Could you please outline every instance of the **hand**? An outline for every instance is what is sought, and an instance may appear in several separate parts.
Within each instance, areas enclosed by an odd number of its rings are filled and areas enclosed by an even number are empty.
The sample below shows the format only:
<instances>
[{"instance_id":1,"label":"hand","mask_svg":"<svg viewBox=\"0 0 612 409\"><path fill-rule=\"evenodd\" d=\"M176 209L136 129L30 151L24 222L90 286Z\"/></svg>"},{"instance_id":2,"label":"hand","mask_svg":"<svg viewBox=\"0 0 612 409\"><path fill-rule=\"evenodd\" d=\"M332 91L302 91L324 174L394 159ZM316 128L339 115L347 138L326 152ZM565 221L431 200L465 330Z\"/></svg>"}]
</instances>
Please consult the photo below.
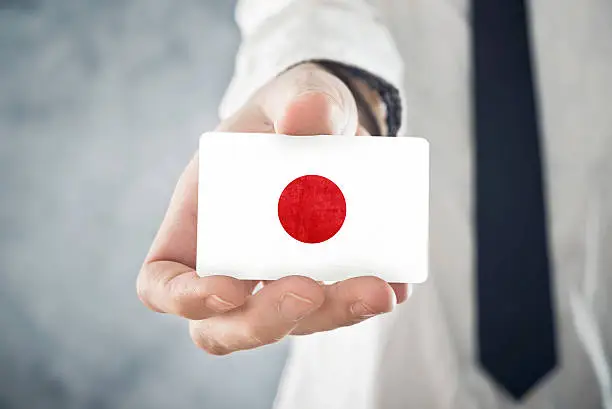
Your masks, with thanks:
<instances>
[{"instance_id":1,"label":"hand","mask_svg":"<svg viewBox=\"0 0 612 409\"><path fill-rule=\"evenodd\" d=\"M188 319L192 338L195 344L211 354L220 355L273 343L290 334L300 335L329 330L354 324L376 315L391 311L396 303L403 302L408 296L408 286L404 284L390 284L376 277L357 277L325 286L307 277L291 276L265 283L261 290L253 294L257 282L216 275L201 278L195 273L198 172L198 157L197 152L180 177L167 212L138 277L137 292L143 303L154 311L174 314ZM261 88L239 112L219 125L217 131L275 133L298 135L333 134L366 134L365 129L359 125L358 111L352 93L341 80L314 64L303 64L285 72Z\"/></svg>"}]
</instances>

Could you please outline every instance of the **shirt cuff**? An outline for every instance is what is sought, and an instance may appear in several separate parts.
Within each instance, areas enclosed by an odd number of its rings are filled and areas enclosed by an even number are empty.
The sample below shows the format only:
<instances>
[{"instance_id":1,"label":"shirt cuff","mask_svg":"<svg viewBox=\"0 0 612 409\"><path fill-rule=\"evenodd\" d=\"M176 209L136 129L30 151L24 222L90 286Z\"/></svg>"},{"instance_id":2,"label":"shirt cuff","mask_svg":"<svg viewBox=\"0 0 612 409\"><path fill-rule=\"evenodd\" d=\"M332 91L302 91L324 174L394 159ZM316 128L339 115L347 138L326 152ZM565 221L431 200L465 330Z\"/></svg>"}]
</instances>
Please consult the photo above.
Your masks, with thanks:
<instances>
[{"instance_id":1,"label":"shirt cuff","mask_svg":"<svg viewBox=\"0 0 612 409\"><path fill-rule=\"evenodd\" d=\"M399 90L387 81L361 68L327 60L315 60L311 62L321 65L344 82L352 91L358 104L378 127L379 128L373 132L377 135L384 136L396 136L401 126L402 112L402 105ZM378 125L379 121L378 117L370 105L356 88L352 84L352 79L358 79L362 81L371 89L377 93L384 107L384 119L385 125L383 132Z\"/></svg>"},{"instance_id":2,"label":"shirt cuff","mask_svg":"<svg viewBox=\"0 0 612 409\"><path fill-rule=\"evenodd\" d=\"M403 63L390 32L368 9L336 5L332 1L324 7L313 7L311 3L300 1L267 18L260 26L246 33L237 55L234 76L220 106L219 112L221 119L225 119L239 110L257 90L275 77L289 68L300 63L315 61L332 61L347 68L352 74L360 77L379 93L386 106L388 134L395 135L400 127L402 114L401 94L403 75Z\"/></svg>"}]
</instances>

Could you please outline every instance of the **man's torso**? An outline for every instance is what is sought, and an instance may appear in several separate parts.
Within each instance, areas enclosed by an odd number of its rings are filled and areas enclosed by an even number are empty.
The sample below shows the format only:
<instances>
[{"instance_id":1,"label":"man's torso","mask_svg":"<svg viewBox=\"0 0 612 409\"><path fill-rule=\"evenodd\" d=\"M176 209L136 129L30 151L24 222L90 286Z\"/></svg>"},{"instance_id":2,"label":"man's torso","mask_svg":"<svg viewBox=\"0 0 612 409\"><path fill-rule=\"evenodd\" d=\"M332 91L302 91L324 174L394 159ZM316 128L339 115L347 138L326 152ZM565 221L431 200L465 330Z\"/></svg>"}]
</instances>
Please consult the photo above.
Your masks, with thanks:
<instances>
[{"instance_id":1,"label":"man's torso","mask_svg":"<svg viewBox=\"0 0 612 409\"><path fill-rule=\"evenodd\" d=\"M380 7L404 60L405 77L404 135L418 135L429 139L431 148L430 278L426 284L417 287L411 299L388 316L342 330L296 339L276 404L282 409L286 402L304 402L302 407L349 408L498 408L515 407L489 380L476 364L474 269L474 223L470 43L469 9L466 1L420 0L407 3L400 0L386 0ZM531 2L531 29L543 146L555 302L560 365L517 407L534 408L596 408L612 406L611 364L612 354L612 320L606 312L612 311L612 180L612 76L612 5L604 0L588 0L588 4L564 0L560 2Z\"/></svg>"}]
</instances>

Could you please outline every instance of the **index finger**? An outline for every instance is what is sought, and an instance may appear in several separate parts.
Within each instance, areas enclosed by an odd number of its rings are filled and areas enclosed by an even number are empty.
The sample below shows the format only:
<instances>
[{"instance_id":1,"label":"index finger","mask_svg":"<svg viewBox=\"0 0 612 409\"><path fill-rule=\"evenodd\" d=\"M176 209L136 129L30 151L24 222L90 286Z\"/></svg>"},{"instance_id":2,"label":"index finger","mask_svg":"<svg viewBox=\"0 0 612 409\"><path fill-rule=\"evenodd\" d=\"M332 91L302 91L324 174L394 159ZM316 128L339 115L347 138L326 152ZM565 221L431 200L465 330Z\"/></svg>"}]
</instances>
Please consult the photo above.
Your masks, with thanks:
<instances>
[{"instance_id":1,"label":"index finger","mask_svg":"<svg viewBox=\"0 0 612 409\"><path fill-rule=\"evenodd\" d=\"M253 281L245 281L225 276L199 277L195 271L196 253L198 162L198 154L196 153L180 177L170 202L168 209L139 274L137 281L137 290L139 297L144 304L155 311L169 313L192 319L203 319L229 310L243 304L255 285Z\"/></svg>"}]
</instances>

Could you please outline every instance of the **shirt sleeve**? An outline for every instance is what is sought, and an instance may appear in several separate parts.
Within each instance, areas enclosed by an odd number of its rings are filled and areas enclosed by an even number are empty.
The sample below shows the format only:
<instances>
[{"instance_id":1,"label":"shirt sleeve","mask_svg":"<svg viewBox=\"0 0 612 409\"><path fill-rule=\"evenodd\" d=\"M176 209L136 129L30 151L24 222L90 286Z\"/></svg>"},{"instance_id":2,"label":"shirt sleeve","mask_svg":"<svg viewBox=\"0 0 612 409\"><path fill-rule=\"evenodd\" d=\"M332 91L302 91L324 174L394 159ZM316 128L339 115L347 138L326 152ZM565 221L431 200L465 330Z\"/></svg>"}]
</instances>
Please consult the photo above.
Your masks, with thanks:
<instances>
[{"instance_id":1,"label":"shirt sleeve","mask_svg":"<svg viewBox=\"0 0 612 409\"><path fill-rule=\"evenodd\" d=\"M376 9L365 0L239 0L234 14L243 39L236 57L234 75L220 106L220 116L223 120L236 112L250 97L254 92L274 77L288 68L301 62L317 60L330 61L355 69L351 71L376 87L387 107L389 128L398 128L401 108L398 90L402 87L403 67L401 58L390 33L381 20Z\"/></svg>"}]
</instances>

